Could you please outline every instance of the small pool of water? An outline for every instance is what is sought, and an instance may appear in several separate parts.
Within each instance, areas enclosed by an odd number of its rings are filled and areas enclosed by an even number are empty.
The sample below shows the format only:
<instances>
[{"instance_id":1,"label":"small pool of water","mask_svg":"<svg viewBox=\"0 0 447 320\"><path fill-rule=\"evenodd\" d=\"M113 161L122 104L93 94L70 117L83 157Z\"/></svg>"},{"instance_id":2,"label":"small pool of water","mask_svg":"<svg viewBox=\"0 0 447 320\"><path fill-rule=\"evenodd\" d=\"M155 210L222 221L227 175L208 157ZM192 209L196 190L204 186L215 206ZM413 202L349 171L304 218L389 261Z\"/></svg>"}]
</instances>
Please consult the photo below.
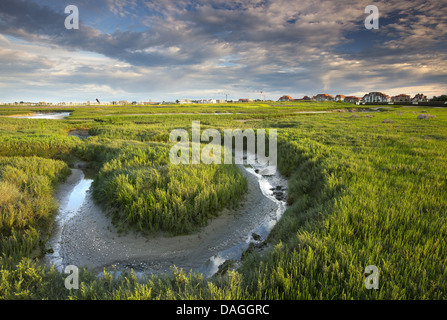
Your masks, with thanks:
<instances>
[{"instance_id":1,"label":"small pool of water","mask_svg":"<svg viewBox=\"0 0 447 320\"><path fill-rule=\"evenodd\" d=\"M49 247L54 251L47 256L51 265L53 263L56 269L62 272L63 266L63 258L61 254L61 236L63 227L66 222L80 212L80 210L85 201L87 193L90 189L93 179L88 179L82 174L79 181L70 192L67 200L61 202L55 220L55 232L49 242Z\"/></svg>"},{"instance_id":2,"label":"small pool of water","mask_svg":"<svg viewBox=\"0 0 447 320\"><path fill-rule=\"evenodd\" d=\"M69 116L70 116L70 113L68 112L57 112L53 113L36 113L32 115L20 116L12 116L13 118L26 119L47 119L60 120L64 119Z\"/></svg>"},{"instance_id":3,"label":"small pool of water","mask_svg":"<svg viewBox=\"0 0 447 320\"><path fill-rule=\"evenodd\" d=\"M80 208L84 202L88 190L89 190L93 180L84 178L77 184L71 193L69 197L68 202L63 208L61 208L63 214L63 218L65 219L70 215L66 213L76 213Z\"/></svg>"}]
</instances>

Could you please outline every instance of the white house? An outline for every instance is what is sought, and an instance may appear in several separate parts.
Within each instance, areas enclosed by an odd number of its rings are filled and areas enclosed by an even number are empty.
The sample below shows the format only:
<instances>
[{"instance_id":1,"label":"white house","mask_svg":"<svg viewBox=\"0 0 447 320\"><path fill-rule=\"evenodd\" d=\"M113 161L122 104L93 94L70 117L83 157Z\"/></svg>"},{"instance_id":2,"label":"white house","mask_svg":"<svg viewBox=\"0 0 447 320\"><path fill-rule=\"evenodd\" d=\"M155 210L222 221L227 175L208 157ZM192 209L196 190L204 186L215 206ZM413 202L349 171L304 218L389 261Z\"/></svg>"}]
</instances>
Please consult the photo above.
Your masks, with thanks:
<instances>
[{"instance_id":1,"label":"white house","mask_svg":"<svg viewBox=\"0 0 447 320\"><path fill-rule=\"evenodd\" d=\"M361 99L359 97L353 96L348 96L344 98L344 102L349 103L353 103L357 104L359 103Z\"/></svg>"},{"instance_id":2,"label":"white house","mask_svg":"<svg viewBox=\"0 0 447 320\"><path fill-rule=\"evenodd\" d=\"M287 95L283 95L285 96L280 97L278 101L282 102L287 101L294 101L294 100L291 96Z\"/></svg>"},{"instance_id":3,"label":"white house","mask_svg":"<svg viewBox=\"0 0 447 320\"><path fill-rule=\"evenodd\" d=\"M197 103L204 104L212 104L217 103L216 99L202 99L197 101L199 102Z\"/></svg>"},{"instance_id":4,"label":"white house","mask_svg":"<svg viewBox=\"0 0 447 320\"><path fill-rule=\"evenodd\" d=\"M409 102L411 97L409 96L411 95L403 94L399 94L399 95L391 97L391 102Z\"/></svg>"},{"instance_id":5,"label":"white house","mask_svg":"<svg viewBox=\"0 0 447 320\"><path fill-rule=\"evenodd\" d=\"M347 98L343 95L338 95L335 97L335 101L337 102L340 101L344 101L345 98Z\"/></svg>"},{"instance_id":6,"label":"white house","mask_svg":"<svg viewBox=\"0 0 447 320\"><path fill-rule=\"evenodd\" d=\"M383 102L389 102L390 100L390 96L381 92L371 92L367 94L362 98L362 102L366 103Z\"/></svg>"},{"instance_id":7,"label":"white house","mask_svg":"<svg viewBox=\"0 0 447 320\"><path fill-rule=\"evenodd\" d=\"M333 101L335 100L333 96L328 94L317 94L317 95L313 97L313 100L322 102L325 101Z\"/></svg>"},{"instance_id":8,"label":"white house","mask_svg":"<svg viewBox=\"0 0 447 320\"><path fill-rule=\"evenodd\" d=\"M426 96L421 93L419 93L415 95L416 96L411 99L412 102L427 102L428 100L427 96Z\"/></svg>"}]
</instances>

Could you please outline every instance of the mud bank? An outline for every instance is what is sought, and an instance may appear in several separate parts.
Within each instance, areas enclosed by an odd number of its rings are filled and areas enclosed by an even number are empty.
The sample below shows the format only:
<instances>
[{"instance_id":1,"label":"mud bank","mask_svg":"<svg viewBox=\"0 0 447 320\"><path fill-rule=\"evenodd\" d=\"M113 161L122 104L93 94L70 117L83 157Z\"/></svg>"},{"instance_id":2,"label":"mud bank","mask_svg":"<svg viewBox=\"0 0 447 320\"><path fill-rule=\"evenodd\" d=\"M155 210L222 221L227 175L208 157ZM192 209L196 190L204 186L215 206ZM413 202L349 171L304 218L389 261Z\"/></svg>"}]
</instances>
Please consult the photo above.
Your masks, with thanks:
<instances>
[{"instance_id":1,"label":"mud bank","mask_svg":"<svg viewBox=\"0 0 447 320\"><path fill-rule=\"evenodd\" d=\"M89 130L85 129L74 129L76 130L71 130L66 134L69 136L73 136L77 137L81 139L86 139L90 137Z\"/></svg>"},{"instance_id":2,"label":"mud bank","mask_svg":"<svg viewBox=\"0 0 447 320\"><path fill-rule=\"evenodd\" d=\"M160 236L144 236L139 233L131 233L119 235L116 229L101 208L93 200L90 188L91 180L87 182L81 169L73 169L70 177L59 189L56 196L60 206L53 233L48 245L55 251L45 257L44 264L54 264L61 272L66 265L74 265L91 269L99 273L105 270L133 270L138 273L147 274L168 273L171 266L200 272L207 276L213 275L221 264L227 260L238 260L250 242L258 243L264 240L273 226L280 217L286 206L285 202L278 196L278 192L285 192L286 181L277 175L266 177L257 174L258 169L241 167L248 182L248 191L238 209L224 209L218 217L210 221L208 225L195 234L174 237ZM77 206L70 205L73 193L84 193L84 198L78 201Z\"/></svg>"}]
</instances>

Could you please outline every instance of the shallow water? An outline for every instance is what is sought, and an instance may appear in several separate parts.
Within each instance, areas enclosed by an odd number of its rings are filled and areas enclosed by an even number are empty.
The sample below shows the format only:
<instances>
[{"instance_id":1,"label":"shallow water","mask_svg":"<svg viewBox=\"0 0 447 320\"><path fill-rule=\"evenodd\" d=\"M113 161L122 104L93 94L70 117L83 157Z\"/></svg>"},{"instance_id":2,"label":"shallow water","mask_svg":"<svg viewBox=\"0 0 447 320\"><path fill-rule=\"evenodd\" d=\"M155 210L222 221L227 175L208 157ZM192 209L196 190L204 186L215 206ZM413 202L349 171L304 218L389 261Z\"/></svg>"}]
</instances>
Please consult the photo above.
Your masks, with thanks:
<instances>
[{"instance_id":1,"label":"shallow water","mask_svg":"<svg viewBox=\"0 0 447 320\"><path fill-rule=\"evenodd\" d=\"M263 195L273 201L277 204L277 208L275 212L271 212L270 215L265 216L264 220L248 234L246 236L246 240L228 249L222 251L211 257L207 263L198 270L201 273L206 277L212 277L219 269L219 267L229 260L237 261L241 260L243 254L248 248L251 243L260 243L266 240L270 232L279 220L287 208L287 204L285 200L278 200L274 195L273 190L278 186L283 186L287 185L287 182L277 171L274 167L274 173L269 175L262 175L257 173L257 171L262 172L263 170L272 172L272 168L268 168L257 166L246 166L245 170L258 178L258 182Z\"/></svg>"},{"instance_id":2,"label":"shallow water","mask_svg":"<svg viewBox=\"0 0 447 320\"><path fill-rule=\"evenodd\" d=\"M62 215L65 219L70 217L70 213L76 213L80 208L84 202L88 190L89 190L93 180L83 178L75 187L71 193L68 202L61 210Z\"/></svg>"},{"instance_id":3,"label":"shallow water","mask_svg":"<svg viewBox=\"0 0 447 320\"><path fill-rule=\"evenodd\" d=\"M70 116L70 113L68 112L58 112L54 113L36 113L32 115L20 116L12 116L13 118L30 119L45 119L60 120L64 119L69 116Z\"/></svg>"},{"instance_id":4,"label":"shallow water","mask_svg":"<svg viewBox=\"0 0 447 320\"><path fill-rule=\"evenodd\" d=\"M49 242L49 246L54 251L46 256L50 264L54 264L57 270L62 271L63 267L63 258L61 255L61 235L65 223L74 216L79 213L84 201L93 181L92 179L86 179L83 173L81 173L81 179L69 193L68 198L67 198L59 204L58 213L55 220L55 231Z\"/></svg>"}]
</instances>

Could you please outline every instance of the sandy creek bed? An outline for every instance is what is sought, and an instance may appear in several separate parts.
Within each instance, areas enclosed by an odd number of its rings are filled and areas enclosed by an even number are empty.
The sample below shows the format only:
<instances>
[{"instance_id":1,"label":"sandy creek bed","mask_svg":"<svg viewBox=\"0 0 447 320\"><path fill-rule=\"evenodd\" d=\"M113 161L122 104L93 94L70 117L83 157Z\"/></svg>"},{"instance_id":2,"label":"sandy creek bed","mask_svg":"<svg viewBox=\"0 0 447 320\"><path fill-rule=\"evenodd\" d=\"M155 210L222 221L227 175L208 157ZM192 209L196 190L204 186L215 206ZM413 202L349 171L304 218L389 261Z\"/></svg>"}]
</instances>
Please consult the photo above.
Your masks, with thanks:
<instances>
[{"instance_id":1,"label":"sandy creek bed","mask_svg":"<svg viewBox=\"0 0 447 320\"><path fill-rule=\"evenodd\" d=\"M238 209L224 209L217 218L210 221L208 225L195 234L171 237L163 236L144 236L139 233L118 234L110 219L92 199L90 188L91 180L85 179L83 171L79 169L73 169L67 181L58 188L56 198L59 203L59 210L48 245L55 251L45 256L44 263L54 265L61 272L66 265L91 268L99 273L104 270L123 270L132 268L135 272L144 274L169 272L170 267L174 265L187 271L191 270L201 272L206 276L211 276L225 260L238 260L250 242L258 242L264 240L275 223L287 206L284 200L275 198L273 192L285 195L285 190L276 191L276 186L287 186L286 181L277 174L269 177L256 174L254 169L241 166L242 170L248 181L248 191Z\"/></svg>"}]
</instances>

